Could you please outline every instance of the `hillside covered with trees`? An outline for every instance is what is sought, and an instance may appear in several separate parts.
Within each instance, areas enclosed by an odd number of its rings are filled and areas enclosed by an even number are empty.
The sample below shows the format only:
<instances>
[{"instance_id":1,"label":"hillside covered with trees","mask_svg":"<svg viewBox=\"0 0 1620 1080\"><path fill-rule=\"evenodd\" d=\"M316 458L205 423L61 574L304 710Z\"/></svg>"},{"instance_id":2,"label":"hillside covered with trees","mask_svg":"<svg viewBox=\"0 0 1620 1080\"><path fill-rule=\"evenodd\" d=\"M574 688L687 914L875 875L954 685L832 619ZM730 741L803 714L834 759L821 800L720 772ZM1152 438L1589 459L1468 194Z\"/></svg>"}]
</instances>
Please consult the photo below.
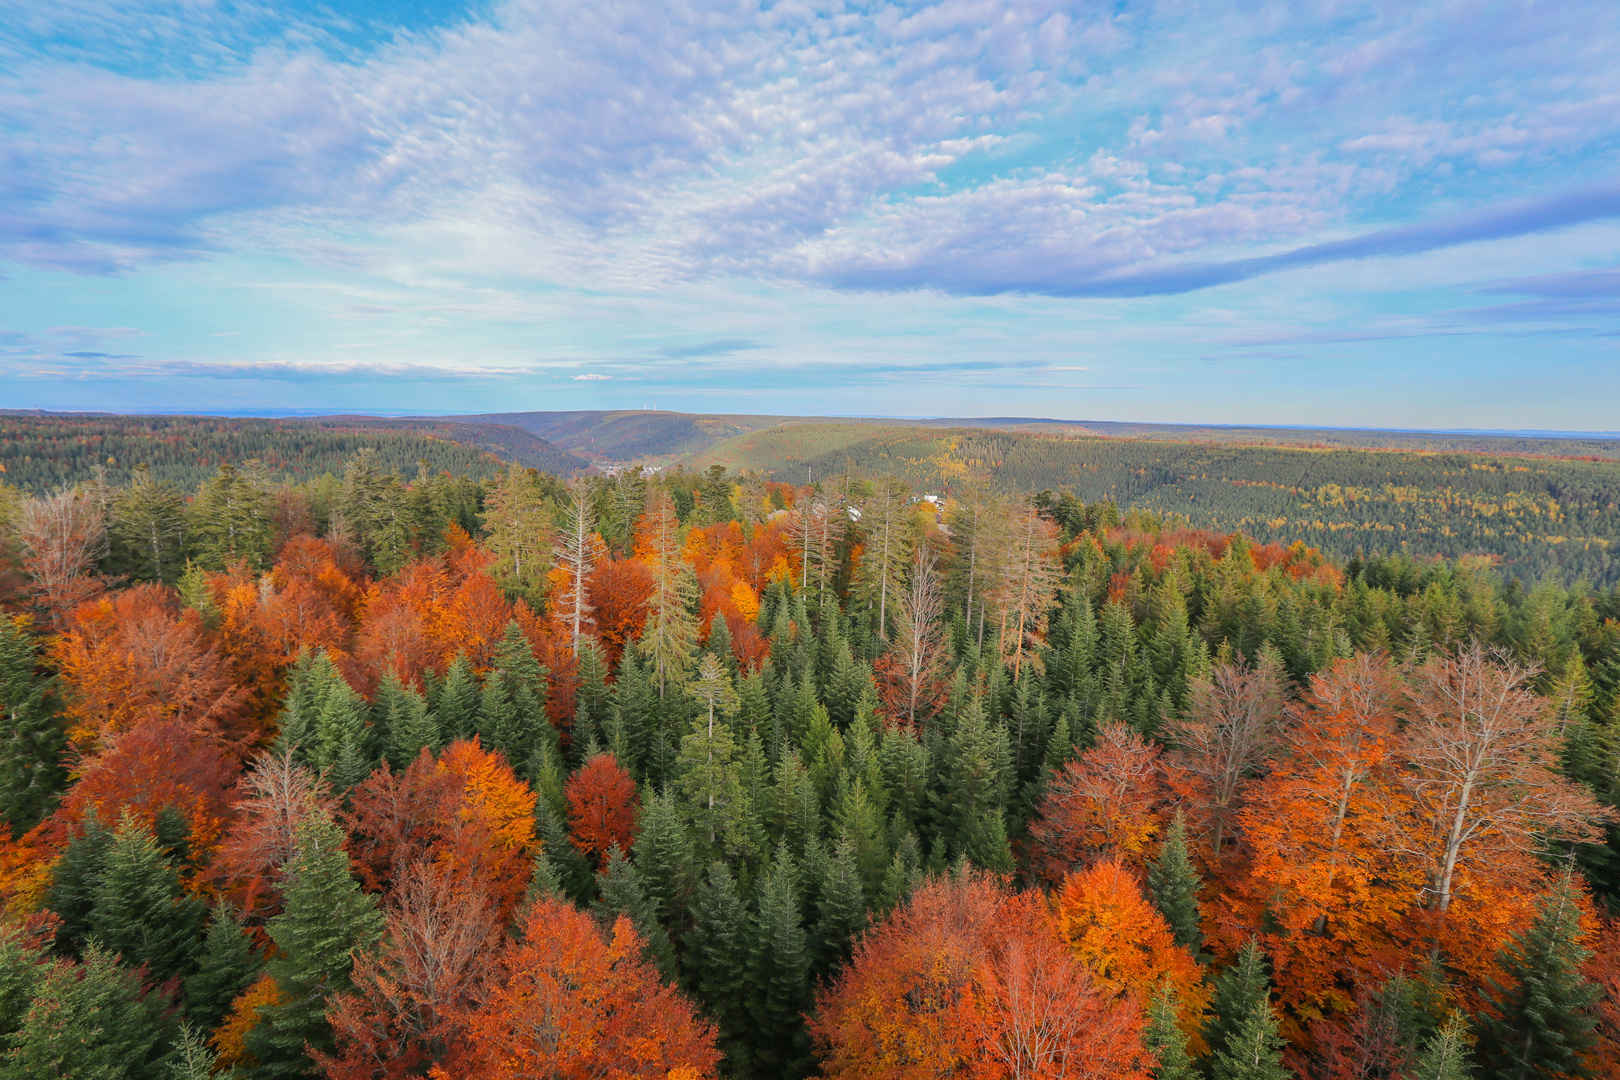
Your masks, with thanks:
<instances>
[{"instance_id":1,"label":"hillside covered with trees","mask_svg":"<svg viewBox=\"0 0 1620 1080\"><path fill-rule=\"evenodd\" d=\"M780 480L803 483L807 476L896 476L919 490L947 494L979 487L1008 495L1046 489L1071 492L1087 502L1107 500L1182 519L1195 528L1242 532L1261 542L1289 544L1299 540L1345 559L1360 553L1492 557L1513 577L1610 587L1620 582L1620 460L1193 442L1183 440L1091 438L1004 431L810 424L787 426L739 436L708 451L706 457L733 469L761 470Z\"/></svg>"},{"instance_id":2,"label":"hillside covered with trees","mask_svg":"<svg viewBox=\"0 0 1620 1080\"><path fill-rule=\"evenodd\" d=\"M1118 458L1097 458L1096 487L1030 497L1018 444L946 431L950 460L990 462L1007 480L924 502L907 445L884 444L896 468L807 484L716 469L564 479L526 468L399 471L381 450L359 451L335 476L288 482L221 460L193 496L153 466L64 487L0 490L0 1076L229 1077L1116 1078L1127 1080L1620 1076L1620 590L1525 584L1486 558L1334 557L1278 523L1262 538L1154 512L1155 484ZM1582 478L1557 503L1588 536L1614 524L1605 475L1548 471ZM1471 470L1453 486L1507 504L1527 476ZM1395 455L1367 455L1366 474L1340 473L1368 492ZM1277 484L1310 485L1276 458Z\"/></svg>"}]
</instances>

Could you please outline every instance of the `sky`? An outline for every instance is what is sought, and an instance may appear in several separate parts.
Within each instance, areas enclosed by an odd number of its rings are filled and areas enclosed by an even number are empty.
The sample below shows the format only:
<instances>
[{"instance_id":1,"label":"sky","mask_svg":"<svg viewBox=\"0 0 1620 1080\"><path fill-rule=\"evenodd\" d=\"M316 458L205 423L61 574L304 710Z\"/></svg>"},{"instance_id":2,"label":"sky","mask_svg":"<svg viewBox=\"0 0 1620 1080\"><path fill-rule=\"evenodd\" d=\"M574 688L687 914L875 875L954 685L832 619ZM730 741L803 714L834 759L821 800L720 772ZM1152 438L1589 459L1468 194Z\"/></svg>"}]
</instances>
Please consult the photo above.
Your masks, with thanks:
<instances>
[{"instance_id":1,"label":"sky","mask_svg":"<svg viewBox=\"0 0 1620 1080\"><path fill-rule=\"evenodd\" d=\"M0 0L0 407L134 411L430 413L635 408L779 414L968 416L1445 429L1620 430L1620 5L1610 0L995 2L884 3L720 0L276 0Z\"/></svg>"}]
</instances>

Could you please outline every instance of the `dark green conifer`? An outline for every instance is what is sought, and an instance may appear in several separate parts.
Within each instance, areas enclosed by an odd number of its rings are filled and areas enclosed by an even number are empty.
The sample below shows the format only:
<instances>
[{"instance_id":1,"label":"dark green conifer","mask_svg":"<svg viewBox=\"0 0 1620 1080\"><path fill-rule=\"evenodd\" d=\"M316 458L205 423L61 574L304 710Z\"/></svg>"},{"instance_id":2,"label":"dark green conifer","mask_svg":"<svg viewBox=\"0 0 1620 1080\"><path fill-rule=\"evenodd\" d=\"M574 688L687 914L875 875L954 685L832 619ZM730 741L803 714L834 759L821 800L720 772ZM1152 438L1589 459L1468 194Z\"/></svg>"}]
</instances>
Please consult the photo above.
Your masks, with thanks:
<instances>
[{"instance_id":1,"label":"dark green conifer","mask_svg":"<svg viewBox=\"0 0 1620 1080\"><path fill-rule=\"evenodd\" d=\"M675 976L675 955L670 939L658 917L655 903L649 900L636 867L614 844L597 876L598 899L593 906L594 913L606 930L621 915L629 919L643 943L642 954L645 959L656 965L667 980Z\"/></svg>"},{"instance_id":2,"label":"dark green conifer","mask_svg":"<svg viewBox=\"0 0 1620 1080\"><path fill-rule=\"evenodd\" d=\"M1268 994L1252 1003L1211 1059L1211 1080L1293 1080L1293 1072L1284 1066L1281 1052L1285 1044L1279 1033L1277 1018Z\"/></svg>"},{"instance_id":3,"label":"dark green conifer","mask_svg":"<svg viewBox=\"0 0 1620 1080\"><path fill-rule=\"evenodd\" d=\"M1148 1011L1148 1022L1144 1035L1144 1044L1155 1056L1156 1062L1152 1071L1153 1080L1197 1080L1199 1074L1187 1050L1187 1040L1178 1023L1180 1010L1173 985L1166 979L1150 1003Z\"/></svg>"},{"instance_id":4,"label":"dark green conifer","mask_svg":"<svg viewBox=\"0 0 1620 1080\"><path fill-rule=\"evenodd\" d=\"M814 1064L803 1019L810 1005L810 962L806 932L803 925L797 866L785 847L780 847L762 881L753 926L751 998L754 1024L750 1039L754 1070L758 1076L781 1077L790 1080L807 1075Z\"/></svg>"},{"instance_id":5,"label":"dark green conifer","mask_svg":"<svg viewBox=\"0 0 1620 1080\"><path fill-rule=\"evenodd\" d=\"M1475 1073L1470 1061L1469 1037L1461 1014L1453 1013L1447 1020L1421 1048L1406 1075L1409 1080L1471 1080Z\"/></svg>"},{"instance_id":6,"label":"dark green conifer","mask_svg":"<svg viewBox=\"0 0 1620 1080\"><path fill-rule=\"evenodd\" d=\"M171 1043L176 1030L164 994L144 988L138 973L119 964L115 956L98 945L89 944L80 965L59 965L45 968L36 995L13 1039L11 1052L0 1062L0 1080L37 1080L57 1077L78 1080L166 1080Z\"/></svg>"},{"instance_id":7,"label":"dark green conifer","mask_svg":"<svg viewBox=\"0 0 1620 1080\"><path fill-rule=\"evenodd\" d=\"M1201 879L1192 863L1187 848L1184 815L1178 810L1164 836L1158 856L1148 865L1148 881L1155 904L1168 923L1177 944L1186 948L1196 957L1200 957L1203 944L1197 896L1202 887Z\"/></svg>"},{"instance_id":8,"label":"dark green conifer","mask_svg":"<svg viewBox=\"0 0 1620 1080\"><path fill-rule=\"evenodd\" d=\"M201 901L184 893L176 869L162 853L150 828L126 812L107 851L104 870L94 893L95 901L89 917L90 937L131 967L145 966L154 984L185 976L195 969L206 910Z\"/></svg>"},{"instance_id":9,"label":"dark green conifer","mask_svg":"<svg viewBox=\"0 0 1620 1080\"><path fill-rule=\"evenodd\" d=\"M255 980L263 961L234 911L223 903L214 906L196 972L183 981L187 1019L205 1031L215 1030L227 1012L231 1002Z\"/></svg>"},{"instance_id":10,"label":"dark green conifer","mask_svg":"<svg viewBox=\"0 0 1620 1080\"><path fill-rule=\"evenodd\" d=\"M0 820L9 825L13 835L20 835L41 821L67 783L67 772L62 759L68 744L52 679L38 674L38 654L27 628L27 621L0 615Z\"/></svg>"},{"instance_id":11,"label":"dark green conifer","mask_svg":"<svg viewBox=\"0 0 1620 1080\"><path fill-rule=\"evenodd\" d=\"M1212 1055L1219 1055L1238 1039L1246 1027L1255 1028L1246 1034L1257 1038L1255 1025L1262 1012L1270 1016L1270 988L1264 957L1252 936L1242 947L1235 963L1215 978L1215 991L1211 1005L1212 1014L1204 1024L1203 1035ZM1259 1041L1252 1046L1244 1043L1234 1051L1240 1057L1251 1049L1258 1053Z\"/></svg>"},{"instance_id":12,"label":"dark green conifer","mask_svg":"<svg viewBox=\"0 0 1620 1080\"><path fill-rule=\"evenodd\" d=\"M329 998L349 989L354 954L374 949L382 935L384 920L374 897L363 892L351 872L342 829L324 812L307 818L297 829L294 855L285 866L284 910L268 922L267 930L278 951L267 967L280 992L281 1001L262 1010L258 1024L248 1032L243 1045L255 1061L246 1074L256 1080L280 1080L309 1074L313 1066L305 1047L331 1054L333 1048L332 1031L325 1015Z\"/></svg>"},{"instance_id":13,"label":"dark green conifer","mask_svg":"<svg viewBox=\"0 0 1620 1080\"><path fill-rule=\"evenodd\" d=\"M155 479L147 463L140 463L132 470L131 485L114 499L110 530L112 546L110 562L115 572L127 573L137 580L173 583L183 568L187 523L185 499L174 483Z\"/></svg>"},{"instance_id":14,"label":"dark green conifer","mask_svg":"<svg viewBox=\"0 0 1620 1080\"><path fill-rule=\"evenodd\" d=\"M102 824L92 808L82 821L82 832L68 843L53 870L52 883L45 896L45 907L61 918L54 939L56 951L65 955L76 957L90 932L90 920L112 842L112 831Z\"/></svg>"},{"instance_id":15,"label":"dark green conifer","mask_svg":"<svg viewBox=\"0 0 1620 1080\"><path fill-rule=\"evenodd\" d=\"M199 565L208 570L223 571L243 560L254 570L262 569L267 562L273 538L269 493L251 472L245 473L232 464L220 464L216 476L201 488L191 508L192 527L196 540L196 558Z\"/></svg>"},{"instance_id":16,"label":"dark green conifer","mask_svg":"<svg viewBox=\"0 0 1620 1080\"><path fill-rule=\"evenodd\" d=\"M641 814L632 852L643 886L660 922L678 937L680 929L685 926L688 896L696 870L694 848L680 808L671 792L649 792L642 801Z\"/></svg>"},{"instance_id":17,"label":"dark green conifer","mask_svg":"<svg viewBox=\"0 0 1620 1080\"><path fill-rule=\"evenodd\" d=\"M960 714L945 750L945 774L935 792L935 811L939 834L947 858L965 857L976 866L995 872L1011 872L1013 861L1005 824L1004 806L1008 751L1005 728L989 725L976 699L970 699Z\"/></svg>"},{"instance_id":18,"label":"dark green conifer","mask_svg":"<svg viewBox=\"0 0 1620 1080\"><path fill-rule=\"evenodd\" d=\"M468 738L478 729L479 719L480 687L472 666L464 654L457 654L449 669L434 701L432 710L437 727L446 742Z\"/></svg>"},{"instance_id":19,"label":"dark green conifer","mask_svg":"<svg viewBox=\"0 0 1620 1080\"><path fill-rule=\"evenodd\" d=\"M715 860L695 890L692 906L693 923L685 938L685 987L703 1002L720 1027L720 1044L734 1075L741 1075L749 1062L753 1017L749 993L749 965L739 960L748 954L752 935L748 917L733 876L723 861Z\"/></svg>"},{"instance_id":20,"label":"dark green conifer","mask_svg":"<svg viewBox=\"0 0 1620 1080\"><path fill-rule=\"evenodd\" d=\"M1602 991L1580 970L1591 953L1582 945L1578 906L1571 877L1565 874L1543 900L1532 924L1514 935L1497 957L1504 978L1485 989L1485 1011L1476 1019L1477 1049L1483 1077L1493 1080L1590 1076L1589 1055L1596 1044L1594 1006Z\"/></svg>"},{"instance_id":21,"label":"dark green conifer","mask_svg":"<svg viewBox=\"0 0 1620 1080\"><path fill-rule=\"evenodd\" d=\"M854 845L846 839L839 844L832 857L821 868L821 878L816 891L817 920L815 925L812 973L819 977L828 977L849 959L853 946L853 939L864 929L867 919L867 905Z\"/></svg>"},{"instance_id":22,"label":"dark green conifer","mask_svg":"<svg viewBox=\"0 0 1620 1080\"><path fill-rule=\"evenodd\" d=\"M425 748L434 753L443 746L442 736L428 709L426 698L412 687L407 687L391 667L379 685L373 707L374 729L380 733L388 762L395 771L406 769Z\"/></svg>"}]
</instances>

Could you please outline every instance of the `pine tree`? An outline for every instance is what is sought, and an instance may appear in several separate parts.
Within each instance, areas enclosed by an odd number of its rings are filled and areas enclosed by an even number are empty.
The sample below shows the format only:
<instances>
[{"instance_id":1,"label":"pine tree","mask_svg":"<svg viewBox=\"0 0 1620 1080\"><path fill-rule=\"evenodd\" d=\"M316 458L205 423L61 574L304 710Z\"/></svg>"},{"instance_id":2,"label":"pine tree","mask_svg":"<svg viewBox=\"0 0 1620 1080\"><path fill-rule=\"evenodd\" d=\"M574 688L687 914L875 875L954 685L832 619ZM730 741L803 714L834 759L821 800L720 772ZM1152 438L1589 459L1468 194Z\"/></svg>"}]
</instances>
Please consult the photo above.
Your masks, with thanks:
<instances>
[{"instance_id":1,"label":"pine tree","mask_svg":"<svg viewBox=\"0 0 1620 1080\"><path fill-rule=\"evenodd\" d=\"M1258 1053L1259 1041L1251 1045L1240 1042L1246 1027L1253 1028L1261 1014L1270 1015L1270 989L1263 956L1255 939L1251 937L1242 947L1235 963L1215 979L1215 992L1211 1003L1212 1015L1204 1024L1203 1035L1213 1055L1218 1055L1230 1046L1236 1046L1239 1056L1251 1050ZM1257 1039L1256 1028L1246 1034Z\"/></svg>"},{"instance_id":2,"label":"pine tree","mask_svg":"<svg viewBox=\"0 0 1620 1080\"><path fill-rule=\"evenodd\" d=\"M935 807L940 836L949 858L964 857L975 865L994 872L1011 872L1013 862L1005 825L1003 805L1005 797L1006 764L1010 755L1004 728L988 724L977 698L972 698L962 710L947 745L945 756L945 777L935 793Z\"/></svg>"},{"instance_id":3,"label":"pine tree","mask_svg":"<svg viewBox=\"0 0 1620 1080\"><path fill-rule=\"evenodd\" d=\"M189 974L195 969L205 911L202 901L184 894L176 869L164 855L150 829L126 811L108 849L104 871L94 893L95 901L89 917L91 939L132 967L145 965L154 984Z\"/></svg>"},{"instance_id":4,"label":"pine tree","mask_svg":"<svg viewBox=\"0 0 1620 1080\"><path fill-rule=\"evenodd\" d=\"M538 738L555 739L555 732L544 712L547 670L538 662L528 641L515 620L508 624L497 651L494 668L486 678L480 706L480 733L486 746L500 750L510 762L528 761Z\"/></svg>"},{"instance_id":5,"label":"pine tree","mask_svg":"<svg viewBox=\"0 0 1620 1080\"><path fill-rule=\"evenodd\" d=\"M757 912L753 922L753 952L751 996L754 1024L750 1042L756 1072L759 1076L793 1078L806 1075L812 1066L808 1036L802 1019L810 1004L810 962L806 932L803 926L797 866L784 847L780 847L760 886Z\"/></svg>"},{"instance_id":6,"label":"pine tree","mask_svg":"<svg viewBox=\"0 0 1620 1080\"><path fill-rule=\"evenodd\" d=\"M0 1061L5 1050L11 1046L13 1037L21 1027L41 981L49 970L43 950L22 928L14 925L0 929Z\"/></svg>"},{"instance_id":7,"label":"pine tree","mask_svg":"<svg viewBox=\"0 0 1620 1080\"><path fill-rule=\"evenodd\" d=\"M1154 1080L1197 1080L1199 1075L1187 1050L1187 1039L1179 1025L1179 1009L1174 986L1166 979L1149 1005L1147 1026L1144 1033L1144 1045L1156 1056L1152 1073Z\"/></svg>"},{"instance_id":8,"label":"pine tree","mask_svg":"<svg viewBox=\"0 0 1620 1080\"><path fill-rule=\"evenodd\" d=\"M38 655L28 632L28 620L0 615L0 816L15 835L20 835L39 823L67 783L67 772L62 759L68 745L52 680L38 675Z\"/></svg>"},{"instance_id":9,"label":"pine tree","mask_svg":"<svg viewBox=\"0 0 1620 1080\"><path fill-rule=\"evenodd\" d=\"M1278 1022L1268 994L1252 1003L1220 1048L1212 1055L1211 1080L1292 1080L1293 1073L1283 1065L1281 1050L1285 1044L1278 1031Z\"/></svg>"},{"instance_id":10,"label":"pine tree","mask_svg":"<svg viewBox=\"0 0 1620 1080\"><path fill-rule=\"evenodd\" d=\"M555 533L547 497L536 470L524 468L514 463L492 486L484 500L485 547L495 557L489 572L509 594L523 599L537 611L542 609L548 573L551 567Z\"/></svg>"},{"instance_id":11,"label":"pine tree","mask_svg":"<svg viewBox=\"0 0 1620 1080\"><path fill-rule=\"evenodd\" d=\"M349 989L354 954L375 948L381 937L384 920L374 897L364 893L351 873L341 828L324 812L305 819L298 827L294 854L285 867L284 910L269 921L266 928L279 953L267 966L279 992L279 1000L261 1012L258 1023L247 1035L243 1045L256 1061L246 1074L256 1080L277 1080L305 1075L312 1068L305 1046L330 1054L333 1048L332 1032L325 1015L329 997Z\"/></svg>"},{"instance_id":12,"label":"pine tree","mask_svg":"<svg viewBox=\"0 0 1620 1080\"><path fill-rule=\"evenodd\" d=\"M82 965L57 965L46 969L33 1002L12 1042L12 1050L0 1063L0 1080L37 1080L48 1076L81 1080L165 1080L174 1027L165 995L144 989L138 973L120 965L114 955L94 944L87 947Z\"/></svg>"},{"instance_id":13,"label":"pine tree","mask_svg":"<svg viewBox=\"0 0 1620 1080\"><path fill-rule=\"evenodd\" d=\"M206 1033L189 1023L183 1021L170 1058L166 1063L164 1080L212 1080L216 1069L217 1056L211 1048Z\"/></svg>"},{"instance_id":14,"label":"pine tree","mask_svg":"<svg viewBox=\"0 0 1620 1080\"><path fill-rule=\"evenodd\" d=\"M667 928L684 927L688 895L697 864L691 839L672 792L651 792L644 798L633 849L634 863L641 877L642 885L661 923Z\"/></svg>"},{"instance_id":15,"label":"pine tree","mask_svg":"<svg viewBox=\"0 0 1620 1080\"><path fill-rule=\"evenodd\" d=\"M1469 1060L1469 1044L1466 1026L1460 1014L1454 1012L1446 1022L1421 1048L1407 1074L1408 1080L1470 1080L1475 1074Z\"/></svg>"},{"instance_id":16,"label":"pine tree","mask_svg":"<svg viewBox=\"0 0 1620 1080\"><path fill-rule=\"evenodd\" d=\"M1578 907L1571 877L1566 873L1544 899L1531 926L1515 934L1497 958L1505 979L1486 988L1484 1013L1475 1020L1482 1077L1504 1080L1590 1076L1587 1056L1596 1045L1594 1007L1602 990L1586 978L1581 969L1591 952L1582 946Z\"/></svg>"},{"instance_id":17,"label":"pine tree","mask_svg":"<svg viewBox=\"0 0 1620 1080\"><path fill-rule=\"evenodd\" d=\"M147 463L141 463L132 470L131 485L114 500L110 532L113 543L112 564L139 580L172 583L183 569L186 527L185 500L173 482L155 480Z\"/></svg>"},{"instance_id":18,"label":"pine tree","mask_svg":"<svg viewBox=\"0 0 1620 1080\"><path fill-rule=\"evenodd\" d=\"M188 1019L206 1032L215 1029L226 1014L232 1001L253 982L260 969L262 962L252 941L234 912L222 902L214 907L196 972L184 980L184 995Z\"/></svg>"},{"instance_id":19,"label":"pine tree","mask_svg":"<svg viewBox=\"0 0 1620 1080\"><path fill-rule=\"evenodd\" d=\"M1192 863L1187 848L1184 816L1178 810L1166 832L1158 856L1148 866L1148 881L1155 904L1169 925L1177 944L1187 949L1196 957L1200 956L1203 944L1197 896L1202 887L1201 879Z\"/></svg>"}]
</instances>

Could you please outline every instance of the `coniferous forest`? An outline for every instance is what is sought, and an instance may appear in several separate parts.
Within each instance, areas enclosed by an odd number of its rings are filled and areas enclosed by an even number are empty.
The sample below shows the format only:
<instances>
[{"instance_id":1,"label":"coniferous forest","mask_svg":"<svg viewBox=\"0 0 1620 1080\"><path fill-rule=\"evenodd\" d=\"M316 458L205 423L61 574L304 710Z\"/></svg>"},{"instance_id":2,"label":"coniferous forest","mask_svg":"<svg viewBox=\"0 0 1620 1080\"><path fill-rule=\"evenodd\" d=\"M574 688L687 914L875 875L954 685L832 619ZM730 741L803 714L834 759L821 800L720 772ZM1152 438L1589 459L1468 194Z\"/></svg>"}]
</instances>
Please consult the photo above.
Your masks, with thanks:
<instances>
[{"instance_id":1,"label":"coniferous forest","mask_svg":"<svg viewBox=\"0 0 1620 1080\"><path fill-rule=\"evenodd\" d=\"M0 1077L265 1078L1137 1078L1217 1080L1620 1077L1620 591L1521 580L1485 558L1332 557L1300 540L1265 543L1071 493L961 492L937 502L882 474L797 485L714 469L562 478L519 466L400 473L363 449L336 476L295 482L222 459L193 491L148 468L0 497Z\"/></svg>"}]
</instances>

